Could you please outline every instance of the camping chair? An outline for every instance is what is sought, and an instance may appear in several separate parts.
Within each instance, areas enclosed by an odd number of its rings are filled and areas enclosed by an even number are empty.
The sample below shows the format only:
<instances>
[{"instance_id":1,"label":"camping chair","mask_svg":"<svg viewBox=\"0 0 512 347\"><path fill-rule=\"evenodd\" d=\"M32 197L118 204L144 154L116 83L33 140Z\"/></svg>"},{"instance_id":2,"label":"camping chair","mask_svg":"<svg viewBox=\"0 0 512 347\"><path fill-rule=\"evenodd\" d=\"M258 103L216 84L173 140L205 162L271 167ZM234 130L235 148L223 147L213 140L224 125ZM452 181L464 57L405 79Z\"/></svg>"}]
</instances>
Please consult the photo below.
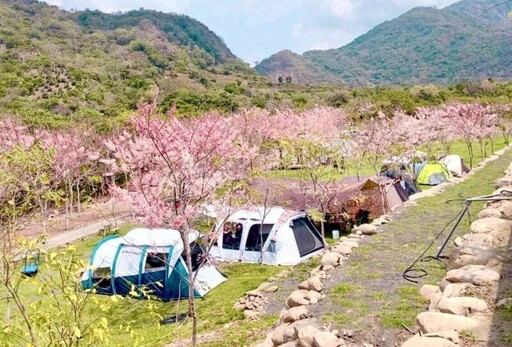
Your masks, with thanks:
<instances>
[{"instance_id":1,"label":"camping chair","mask_svg":"<svg viewBox=\"0 0 512 347\"><path fill-rule=\"evenodd\" d=\"M22 269L21 270L21 274L24 276L29 277L33 277L37 275L39 266L40 258L40 250L35 251L37 252L27 252L25 256L24 265Z\"/></svg>"}]
</instances>

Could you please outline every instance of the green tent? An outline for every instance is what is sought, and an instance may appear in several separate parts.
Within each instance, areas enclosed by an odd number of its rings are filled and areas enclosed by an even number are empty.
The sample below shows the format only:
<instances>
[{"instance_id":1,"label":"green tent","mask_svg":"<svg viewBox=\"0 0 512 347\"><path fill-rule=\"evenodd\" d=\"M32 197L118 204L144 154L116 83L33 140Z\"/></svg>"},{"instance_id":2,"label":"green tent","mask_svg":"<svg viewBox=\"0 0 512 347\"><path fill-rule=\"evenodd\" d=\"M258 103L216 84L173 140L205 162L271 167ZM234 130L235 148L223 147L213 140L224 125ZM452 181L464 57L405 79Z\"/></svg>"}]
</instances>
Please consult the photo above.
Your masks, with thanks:
<instances>
[{"instance_id":1,"label":"green tent","mask_svg":"<svg viewBox=\"0 0 512 347\"><path fill-rule=\"evenodd\" d=\"M443 182L448 181L452 177L450 173L447 169L445 165L438 162L431 163L425 163L419 172L416 179L416 184L431 185L437 185Z\"/></svg>"}]
</instances>

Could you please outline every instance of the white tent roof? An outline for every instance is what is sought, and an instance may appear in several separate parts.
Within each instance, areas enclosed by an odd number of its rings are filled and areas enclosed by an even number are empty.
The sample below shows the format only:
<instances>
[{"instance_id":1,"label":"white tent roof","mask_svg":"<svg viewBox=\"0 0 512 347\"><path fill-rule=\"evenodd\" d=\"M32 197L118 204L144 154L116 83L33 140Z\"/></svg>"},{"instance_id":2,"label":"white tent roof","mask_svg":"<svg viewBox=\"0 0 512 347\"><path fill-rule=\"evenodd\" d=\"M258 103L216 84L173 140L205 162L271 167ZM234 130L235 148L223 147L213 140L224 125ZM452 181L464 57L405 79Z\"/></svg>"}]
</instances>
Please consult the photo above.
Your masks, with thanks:
<instances>
[{"instance_id":1,"label":"white tent roof","mask_svg":"<svg viewBox=\"0 0 512 347\"><path fill-rule=\"evenodd\" d=\"M124 237L121 237L123 244L137 246L142 246L146 245L151 246L164 246L181 244L181 239L179 231L172 229L159 229L137 228L127 233ZM195 241L200 234L196 231L192 230L189 234L189 242Z\"/></svg>"}]
</instances>

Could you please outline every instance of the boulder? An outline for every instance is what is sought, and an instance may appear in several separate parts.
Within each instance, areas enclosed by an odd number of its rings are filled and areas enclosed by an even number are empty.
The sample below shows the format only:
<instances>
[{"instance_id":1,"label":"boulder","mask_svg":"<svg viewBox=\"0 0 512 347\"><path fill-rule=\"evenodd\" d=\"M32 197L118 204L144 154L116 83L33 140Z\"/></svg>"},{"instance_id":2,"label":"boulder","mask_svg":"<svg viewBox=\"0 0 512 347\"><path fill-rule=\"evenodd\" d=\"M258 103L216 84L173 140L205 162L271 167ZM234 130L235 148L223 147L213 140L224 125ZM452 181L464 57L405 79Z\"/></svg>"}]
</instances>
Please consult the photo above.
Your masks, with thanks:
<instances>
[{"instance_id":1,"label":"boulder","mask_svg":"<svg viewBox=\"0 0 512 347\"><path fill-rule=\"evenodd\" d=\"M478 219L489 218L501 218L501 213L499 209L491 207L490 207L480 211L477 216Z\"/></svg>"},{"instance_id":2,"label":"boulder","mask_svg":"<svg viewBox=\"0 0 512 347\"><path fill-rule=\"evenodd\" d=\"M422 312L417 317L417 323L422 333L431 333L448 330L465 331L470 331L476 335L481 334L482 328L480 324L477 320L467 317L445 313L433 312Z\"/></svg>"},{"instance_id":3,"label":"boulder","mask_svg":"<svg viewBox=\"0 0 512 347\"><path fill-rule=\"evenodd\" d=\"M485 265L491 267L499 266L500 264L508 261L509 259L507 252L495 248L479 246L463 246L454 249L450 255L450 259L447 264L448 269L458 269L467 265Z\"/></svg>"},{"instance_id":4,"label":"boulder","mask_svg":"<svg viewBox=\"0 0 512 347\"><path fill-rule=\"evenodd\" d=\"M342 257L339 253L328 251L323 256L321 261L322 269L326 269L324 268L328 266L336 267L340 266L342 263Z\"/></svg>"},{"instance_id":5,"label":"boulder","mask_svg":"<svg viewBox=\"0 0 512 347\"><path fill-rule=\"evenodd\" d=\"M401 347L456 347L457 345L450 341L446 339L438 337L432 337L420 336L418 333L403 343Z\"/></svg>"},{"instance_id":6,"label":"boulder","mask_svg":"<svg viewBox=\"0 0 512 347\"><path fill-rule=\"evenodd\" d=\"M322 292L324 288L324 285L320 278L315 276L316 277L310 277L307 281L309 285L308 289L311 291Z\"/></svg>"},{"instance_id":7,"label":"boulder","mask_svg":"<svg viewBox=\"0 0 512 347\"><path fill-rule=\"evenodd\" d=\"M473 246L490 246L492 245L495 237L489 234L485 234L481 233L483 234L467 234L463 236L462 241L462 245Z\"/></svg>"},{"instance_id":8,"label":"boulder","mask_svg":"<svg viewBox=\"0 0 512 347\"><path fill-rule=\"evenodd\" d=\"M442 298L438 303L438 308L440 312L466 316L472 313L487 311L488 307L485 301L481 299L472 297L452 297L450 298Z\"/></svg>"},{"instance_id":9,"label":"boulder","mask_svg":"<svg viewBox=\"0 0 512 347\"><path fill-rule=\"evenodd\" d=\"M504 201L498 208L501 214L501 218L509 220L512 219L512 201Z\"/></svg>"},{"instance_id":10,"label":"boulder","mask_svg":"<svg viewBox=\"0 0 512 347\"><path fill-rule=\"evenodd\" d=\"M443 291L443 297L447 298L461 296L459 295L466 294L468 290L475 287L474 285L467 283L450 283L448 284L447 284Z\"/></svg>"},{"instance_id":11,"label":"boulder","mask_svg":"<svg viewBox=\"0 0 512 347\"><path fill-rule=\"evenodd\" d=\"M507 256L506 252L494 248L479 246L463 246L454 249L451 253L447 265L448 269L457 269L467 265L485 265L490 267L494 267L502 263L507 261Z\"/></svg>"},{"instance_id":12,"label":"boulder","mask_svg":"<svg viewBox=\"0 0 512 347\"><path fill-rule=\"evenodd\" d=\"M353 249L345 244L342 243L338 244L331 250L344 256L347 256L351 254Z\"/></svg>"},{"instance_id":13,"label":"boulder","mask_svg":"<svg viewBox=\"0 0 512 347\"><path fill-rule=\"evenodd\" d=\"M289 324L284 333L284 340L287 341L297 340L298 336L298 331L303 327L313 324L313 320L309 319L302 319L304 320L299 320Z\"/></svg>"},{"instance_id":14,"label":"boulder","mask_svg":"<svg viewBox=\"0 0 512 347\"><path fill-rule=\"evenodd\" d=\"M448 271L445 277L448 282L455 283L470 283L478 286L491 284L499 280L500 276L499 273L485 266L481 265L467 265L462 268Z\"/></svg>"},{"instance_id":15,"label":"boulder","mask_svg":"<svg viewBox=\"0 0 512 347\"><path fill-rule=\"evenodd\" d=\"M443 338L457 344L459 343L459 334L457 331L453 330L445 330L447 331L443 331L425 334L422 336L427 337L436 337Z\"/></svg>"},{"instance_id":16,"label":"boulder","mask_svg":"<svg viewBox=\"0 0 512 347\"><path fill-rule=\"evenodd\" d=\"M506 174L506 175L497 181L495 185L495 188L499 188L512 185L512 174Z\"/></svg>"},{"instance_id":17,"label":"boulder","mask_svg":"<svg viewBox=\"0 0 512 347\"><path fill-rule=\"evenodd\" d=\"M510 232L512 228L512 221L510 221L498 218L488 217L490 218L484 218L476 220L470 225L470 231L473 233L485 233L489 234L494 235L506 232Z\"/></svg>"},{"instance_id":18,"label":"boulder","mask_svg":"<svg viewBox=\"0 0 512 347\"><path fill-rule=\"evenodd\" d=\"M257 319L262 312L254 310L245 310L244 313L244 317L247 319L253 320Z\"/></svg>"},{"instance_id":19,"label":"boulder","mask_svg":"<svg viewBox=\"0 0 512 347\"><path fill-rule=\"evenodd\" d=\"M338 337L332 333L328 331L322 331L315 333L313 339L313 343L315 347L327 347L328 345L329 344L338 340Z\"/></svg>"},{"instance_id":20,"label":"boulder","mask_svg":"<svg viewBox=\"0 0 512 347\"><path fill-rule=\"evenodd\" d=\"M274 346L278 346L290 341L285 338L285 332L287 328L288 328L290 324L288 323L284 323L275 328L271 335L271 340Z\"/></svg>"},{"instance_id":21,"label":"boulder","mask_svg":"<svg viewBox=\"0 0 512 347\"><path fill-rule=\"evenodd\" d=\"M308 325L308 326L303 327L298 330L298 335L299 345L302 347L314 347L314 338L315 334L319 333L320 331L318 328L312 325Z\"/></svg>"},{"instance_id":22,"label":"boulder","mask_svg":"<svg viewBox=\"0 0 512 347\"><path fill-rule=\"evenodd\" d=\"M438 296L441 292L440 287L426 284L420 288L420 293L427 301L432 302L434 298Z\"/></svg>"},{"instance_id":23,"label":"boulder","mask_svg":"<svg viewBox=\"0 0 512 347\"><path fill-rule=\"evenodd\" d=\"M308 292L307 290L296 290L291 293L286 301L286 306L289 308L306 305L309 305L309 301L306 297L306 296Z\"/></svg>"},{"instance_id":24,"label":"boulder","mask_svg":"<svg viewBox=\"0 0 512 347\"><path fill-rule=\"evenodd\" d=\"M277 285L272 285L274 286L271 286L265 289L264 291L267 293L275 292L279 290L277 289L279 289Z\"/></svg>"},{"instance_id":25,"label":"boulder","mask_svg":"<svg viewBox=\"0 0 512 347\"><path fill-rule=\"evenodd\" d=\"M352 233L357 233L355 232L359 231L364 235L373 235L377 234L378 231L376 226L371 224L363 224L356 227L352 230Z\"/></svg>"},{"instance_id":26,"label":"boulder","mask_svg":"<svg viewBox=\"0 0 512 347\"><path fill-rule=\"evenodd\" d=\"M309 312L306 306L296 306L298 307L294 307L287 309L286 309L281 312L280 319L282 322L289 323L304 319L309 317Z\"/></svg>"}]
</instances>

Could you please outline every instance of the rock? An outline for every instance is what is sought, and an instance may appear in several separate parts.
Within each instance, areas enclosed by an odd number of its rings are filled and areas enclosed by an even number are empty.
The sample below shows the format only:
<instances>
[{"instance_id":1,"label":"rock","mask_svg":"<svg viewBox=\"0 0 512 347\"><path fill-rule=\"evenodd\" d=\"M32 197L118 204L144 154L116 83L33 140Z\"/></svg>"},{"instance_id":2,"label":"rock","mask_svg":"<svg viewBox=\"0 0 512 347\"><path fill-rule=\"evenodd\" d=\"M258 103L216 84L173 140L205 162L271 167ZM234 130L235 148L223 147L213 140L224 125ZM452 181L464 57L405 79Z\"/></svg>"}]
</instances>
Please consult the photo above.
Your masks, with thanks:
<instances>
[{"instance_id":1,"label":"rock","mask_svg":"<svg viewBox=\"0 0 512 347\"><path fill-rule=\"evenodd\" d=\"M359 247L359 243L356 241L343 241L341 244L341 245L351 248L351 249Z\"/></svg>"},{"instance_id":2,"label":"rock","mask_svg":"<svg viewBox=\"0 0 512 347\"><path fill-rule=\"evenodd\" d=\"M499 188L512 185L512 175L508 174L502 178L497 181L495 185L495 188Z\"/></svg>"},{"instance_id":3,"label":"rock","mask_svg":"<svg viewBox=\"0 0 512 347\"><path fill-rule=\"evenodd\" d=\"M279 346L280 347L297 347L297 343L294 341L290 341L288 342L287 342Z\"/></svg>"},{"instance_id":4,"label":"rock","mask_svg":"<svg viewBox=\"0 0 512 347\"><path fill-rule=\"evenodd\" d=\"M353 229L352 231L354 234L354 230L356 231L360 231L362 234L367 235L373 235L377 234L378 231L376 226L371 224L362 224Z\"/></svg>"},{"instance_id":5,"label":"rock","mask_svg":"<svg viewBox=\"0 0 512 347\"><path fill-rule=\"evenodd\" d=\"M490 267L494 267L502 263L507 261L508 257L506 256L506 252L494 248L479 246L463 246L454 249L451 253L449 259L447 266L448 269L457 269L467 265L485 265Z\"/></svg>"},{"instance_id":6,"label":"rock","mask_svg":"<svg viewBox=\"0 0 512 347\"><path fill-rule=\"evenodd\" d=\"M452 297L450 298L444 298L440 300L438 304L438 308L441 312L445 313L449 313L453 314L466 316L472 313L487 311L488 307L485 301L481 299L472 297Z\"/></svg>"},{"instance_id":7,"label":"rock","mask_svg":"<svg viewBox=\"0 0 512 347\"><path fill-rule=\"evenodd\" d=\"M283 322L294 322L303 319L308 318L309 314L309 313L308 309L304 306L296 306L298 307L294 307L287 309L283 310L281 313L280 320Z\"/></svg>"},{"instance_id":8,"label":"rock","mask_svg":"<svg viewBox=\"0 0 512 347\"><path fill-rule=\"evenodd\" d=\"M337 267L341 265L342 263L342 256L339 254L335 252L327 251L323 256L321 261L322 267L325 271L325 267L328 266Z\"/></svg>"},{"instance_id":9,"label":"rock","mask_svg":"<svg viewBox=\"0 0 512 347\"><path fill-rule=\"evenodd\" d=\"M303 290L297 290L291 293L286 301L286 306L289 308L305 305L309 305L309 301L306 297L307 293L307 291Z\"/></svg>"},{"instance_id":10,"label":"rock","mask_svg":"<svg viewBox=\"0 0 512 347\"><path fill-rule=\"evenodd\" d=\"M338 337L332 333L328 331L322 331L315 333L313 339L313 343L315 347L327 347L327 345L338 340Z\"/></svg>"},{"instance_id":11,"label":"rock","mask_svg":"<svg viewBox=\"0 0 512 347\"><path fill-rule=\"evenodd\" d=\"M459 269L453 270L448 271L446 275L446 280L452 283L471 283L478 286L490 284L499 280L500 276L499 273L485 266L481 265L467 265Z\"/></svg>"},{"instance_id":12,"label":"rock","mask_svg":"<svg viewBox=\"0 0 512 347\"><path fill-rule=\"evenodd\" d=\"M490 218L484 218L476 220L470 225L470 231L473 233L485 233L489 234L494 235L502 233L510 232L512 225L512 221L510 221L498 218L488 217Z\"/></svg>"},{"instance_id":13,"label":"rock","mask_svg":"<svg viewBox=\"0 0 512 347\"><path fill-rule=\"evenodd\" d=\"M344 256L347 256L351 254L352 253L352 249L346 245L341 243L342 244L338 244L331 250Z\"/></svg>"},{"instance_id":14,"label":"rock","mask_svg":"<svg viewBox=\"0 0 512 347\"><path fill-rule=\"evenodd\" d=\"M456 344L446 339L438 337L432 337L420 336L418 333L411 338L403 343L401 347L456 347Z\"/></svg>"},{"instance_id":15,"label":"rock","mask_svg":"<svg viewBox=\"0 0 512 347\"><path fill-rule=\"evenodd\" d=\"M429 337L438 337L443 338L457 344L459 343L459 334L457 331L453 330L449 330L445 331L437 332L425 334L422 336Z\"/></svg>"},{"instance_id":16,"label":"rock","mask_svg":"<svg viewBox=\"0 0 512 347\"><path fill-rule=\"evenodd\" d=\"M278 291L278 286L276 285L272 285L274 286L271 286L265 289L264 291L267 293L275 292Z\"/></svg>"},{"instance_id":17,"label":"rock","mask_svg":"<svg viewBox=\"0 0 512 347\"><path fill-rule=\"evenodd\" d=\"M313 290L309 290L306 296L306 298L310 300L315 299L320 300L322 298L322 294L319 292Z\"/></svg>"},{"instance_id":18,"label":"rock","mask_svg":"<svg viewBox=\"0 0 512 347\"><path fill-rule=\"evenodd\" d=\"M308 325L298 330L298 335L299 345L302 347L314 347L314 337L316 333L320 332L320 330L314 326L310 325Z\"/></svg>"},{"instance_id":19,"label":"rock","mask_svg":"<svg viewBox=\"0 0 512 347\"><path fill-rule=\"evenodd\" d=\"M303 327L313 324L313 321L310 319L302 319L304 320L299 320L289 324L283 335L285 341L289 341L296 340L298 337L298 331Z\"/></svg>"},{"instance_id":20,"label":"rock","mask_svg":"<svg viewBox=\"0 0 512 347\"><path fill-rule=\"evenodd\" d=\"M457 247L459 247L463 245L463 239L460 237L456 237L454 240L454 245Z\"/></svg>"},{"instance_id":21,"label":"rock","mask_svg":"<svg viewBox=\"0 0 512 347\"><path fill-rule=\"evenodd\" d=\"M496 307L500 308L508 305L512 305L512 298L504 298L506 299L501 299L501 300L497 302Z\"/></svg>"},{"instance_id":22,"label":"rock","mask_svg":"<svg viewBox=\"0 0 512 347\"><path fill-rule=\"evenodd\" d=\"M272 284L268 282L263 282L265 283L261 283L256 290L256 291L260 292L264 292L265 290L271 286L272 286Z\"/></svg>"},{"instance_id":23,"label":"rock","mask_svg":"<svg viewBox=\"0 0 512 347\"><path fill-rule=\"evenodd\" d=\"M440 288L437 286L430 285L426 284L427 285L423 285L420 289L420 293L424 298L430 302L434 301L432 299L438 296L441 292Z\"/></svg>"},{"instance_id":24,"label":"rock","mask_svg":"<svg viewBox=\"0 0 512 347\"><path fill-rule=\"evenodd\" d=\"M430 333L449 330L464 331L469 331L477 335L481 334L482 328L477 320L470 318L446 313L432 312L423 312L418 315L416 319L422 333Z\"/></svg>"},{"instance_id":25,"label":"rock","mask_svg":"<svg viewBox=\"0 0 512 347\"><path fill-rule=\"evenodd\" d=\"M244 317L247 319L253 320L257 319L261 312L253 310L245 310L244 313Z\"/></svg>"},{"instance_id":26,"label":"rock","mask_svg":"<svg viewBox=\"0 0 512 347\"><path fill-rule=\"evenodd\" d=\"M246 306L245 303L241 303L239 301L235 302L235 303L233 307L236 311L240 311L240 312L245 310Z\"/></svg>"},{"instance_id":27,"label":"rock","mask_svg":"<svg viewBox=\"0 0 512 347\"><path fill-rule=\"evenodd\" d=\"M318 292L322 292L324 288L324 284L323 283L319 277L312 277L307 280L307 281L309 285L308 289L314 291Z\"/></svg>"},{"instance_id":28,"label":"rock","mask_svg":"<svg viewBox=\"0 0 512 347\"><path fill-rule=\"evenodd\" d=\"M275 328L271 335L271 339L274 346L278 346L283 344L289 341L290 340L285 339L285 332L287 328L288 328L290 324L288 323L284 323Z\"/></svg>"},{"instance_id":29,"label":"rock","mask_svg":"<svg viewBox=\"0 0 512 347\"><path fill-rule=\"evenodd\" d=\"M504 201L498 208L498 209L501 214L501 218L507 219L508 220L512 219L512 201Z\"/></svg>"},{"instance_id":30,"label":"rock","mask_svg":"<svg viewBox=\"0 0 512 347\"><path fill-rule=\"evenodd\" d=\"M477 219L490 218L501 218L501 213L499 209L491 207L490 207L480 211L477 216Z\"/></svg>"},{"instance_id":31,"label":"rock","mask_svg":"<svg viewBox=\"0 0 512 347\"><path fill-rule=\"evenodd\" d=\"M328 343L326 347L346 347L346 344L344 340L340 338L336 339L338 340L331 341Z\"/></svg>"},{"instance_id":32,"label":"rock","mask_svg":"<svg viewBox=\"0 0 512 347\"><path fill-rule=\"evenodd\" d=\"M250 291L249 291L245 293L247 296L262 297L263 297L263 294L260 292L256 290L252 290Z\"/></svg>"},{"instance_id":33,"label":"rock","mask_svg":"<svg viewBox=\"0 0 512 347\"><path fill-rule=\"evenodd\" d=\"M485 234L481 233L483 234L467 234L463 236L462 241L463 245L470 246L490 246L493 244L494 238L491 234Z\"/></svg>"},{"instance_id":34,"label":"rock","mask_svg":"<svg viewBox=\"0 0 512 347\"><path fill-rule=\"evenodd\" d=\"M467 283L448 283L444 289L443 293L443 297L448 298L452 297L456 297L466 293L468 289L474 288L474 285Z\"/></svg>"}]
</instances>

